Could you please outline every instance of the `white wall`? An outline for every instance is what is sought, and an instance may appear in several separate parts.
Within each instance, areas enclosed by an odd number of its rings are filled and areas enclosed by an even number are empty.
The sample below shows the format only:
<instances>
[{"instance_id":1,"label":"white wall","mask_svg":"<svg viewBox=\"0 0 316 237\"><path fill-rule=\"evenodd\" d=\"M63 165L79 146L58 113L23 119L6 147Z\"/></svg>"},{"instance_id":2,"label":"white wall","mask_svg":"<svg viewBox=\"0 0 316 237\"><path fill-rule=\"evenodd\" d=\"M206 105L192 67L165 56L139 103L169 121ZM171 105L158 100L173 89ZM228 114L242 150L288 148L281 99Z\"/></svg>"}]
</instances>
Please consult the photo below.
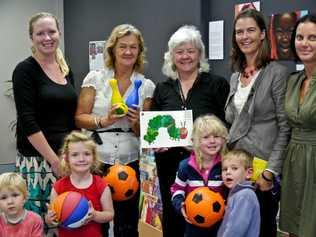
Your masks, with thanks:
<instances>
[{"instance_id":1,"label":"white wall","mask_svg":"<svg viewBox=\"0 0 316 237\"><path fill-rule=\"evenodd\" d=\"M10 131L9 126L11 121L16 120L14 100L4 95L8 85L6 85L4 81L11 80L12 72L17 63L29 56L31 52L30 49L31 43L28 36L28 19L34 14L41 11L50 12L59 18L61 26L61 30L63 33L63 0L0 0L0 30L1 28L0 46L0 124L0 174L4 167L8 166L1 166L1 165L6 164L14 163L16 154L15 136L15 131ZM61 47L63 50L63 37L62 39Z\"/></svg>"}]
</instances>

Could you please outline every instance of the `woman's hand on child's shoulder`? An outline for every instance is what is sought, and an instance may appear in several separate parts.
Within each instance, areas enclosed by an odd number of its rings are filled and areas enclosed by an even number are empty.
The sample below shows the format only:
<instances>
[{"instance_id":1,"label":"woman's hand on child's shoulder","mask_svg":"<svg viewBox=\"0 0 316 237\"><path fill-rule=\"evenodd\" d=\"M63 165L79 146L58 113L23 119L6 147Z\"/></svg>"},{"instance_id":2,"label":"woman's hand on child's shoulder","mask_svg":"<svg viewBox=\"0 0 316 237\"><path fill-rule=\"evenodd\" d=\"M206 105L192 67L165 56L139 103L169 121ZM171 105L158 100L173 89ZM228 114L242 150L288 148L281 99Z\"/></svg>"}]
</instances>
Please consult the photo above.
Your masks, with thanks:
<instances>
[{"instance_id":1,"label":"woman's hand on child's shoulder","mask_svg":"<svg viewBox=\"0 0 316 237\"><path fill-rule=\"evenodd\" d=\"M186 214L185 208L185 204L183 201L181 204L181 212L184 218L188 223L192 224L192 223L188 218Z\"/></svg>"}]
</instances>

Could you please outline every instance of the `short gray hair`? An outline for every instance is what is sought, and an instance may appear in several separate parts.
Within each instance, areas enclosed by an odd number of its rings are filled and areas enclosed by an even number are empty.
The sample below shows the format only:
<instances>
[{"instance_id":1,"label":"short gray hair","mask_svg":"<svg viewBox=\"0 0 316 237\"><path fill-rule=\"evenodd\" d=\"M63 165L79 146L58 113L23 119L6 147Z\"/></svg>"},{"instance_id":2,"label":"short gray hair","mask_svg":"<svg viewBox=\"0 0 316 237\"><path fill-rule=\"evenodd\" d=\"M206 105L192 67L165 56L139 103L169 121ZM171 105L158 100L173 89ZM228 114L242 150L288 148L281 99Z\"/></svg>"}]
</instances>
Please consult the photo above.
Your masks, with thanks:
<instances>
[{"instance_id":1,"label":"short gray hair","mask_svg":"<svg viewBox=\"0 0 316 237\"><path fill-rule=\"evenodd\" d=\"M173 58L173 53L174 49L182 44L187 43L191 43L198 49L200 53L199 72L209 72L209 65L205 56L205 47L202 41L200 33L195 26L191 25L184 25L177 30L170 38L168 44L168 51L164 55L164 63L162 69L163 74L173 79L178 79L178 74L172 58Z\"/></svg>"}]
</instances>

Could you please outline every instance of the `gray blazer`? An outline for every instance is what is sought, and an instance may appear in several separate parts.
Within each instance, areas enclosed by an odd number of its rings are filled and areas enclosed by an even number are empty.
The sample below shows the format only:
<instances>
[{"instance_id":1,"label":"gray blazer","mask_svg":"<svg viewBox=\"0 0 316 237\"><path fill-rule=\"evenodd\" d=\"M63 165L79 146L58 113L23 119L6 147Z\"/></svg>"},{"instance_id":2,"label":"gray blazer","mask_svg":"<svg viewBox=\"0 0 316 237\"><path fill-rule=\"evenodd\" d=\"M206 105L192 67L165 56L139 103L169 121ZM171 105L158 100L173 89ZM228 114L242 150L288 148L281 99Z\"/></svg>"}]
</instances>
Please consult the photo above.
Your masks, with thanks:
<instances>
[{"instance_id":1,"label":"gray blazer","mask_svg":"<svg viewBox=\"0 0 316 237\"><path fill-rule=\"evenodd\" d=\"M228 148L244 149L253 155L268 161L268 169L277 174L280 174L283 162L283 152L288 144L290 132L284 108L285 96L288 73L285 67L275 62L271 62L261 70L251 90L248 99L239 115L233 101L238 84L239 72L232 74L230 82L230 92L225 107L225 115L227 122L231 124L228 140Z\"/></svg>"}]
</instances>

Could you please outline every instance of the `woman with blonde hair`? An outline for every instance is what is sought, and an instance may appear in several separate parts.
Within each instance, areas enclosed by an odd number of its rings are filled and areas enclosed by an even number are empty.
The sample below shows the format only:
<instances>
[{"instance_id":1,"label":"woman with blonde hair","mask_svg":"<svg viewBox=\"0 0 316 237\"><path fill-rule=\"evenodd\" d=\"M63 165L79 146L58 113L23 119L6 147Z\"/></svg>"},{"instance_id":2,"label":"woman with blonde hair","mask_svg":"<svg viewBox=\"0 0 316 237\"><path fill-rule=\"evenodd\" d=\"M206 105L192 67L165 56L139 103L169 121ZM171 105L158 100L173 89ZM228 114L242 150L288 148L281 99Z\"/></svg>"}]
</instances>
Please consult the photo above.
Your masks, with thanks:
<instances>
[{"instance_id":1,"label":"woman with blonde hair","mask_svg":"<svg viewBox=\"0 0 316 237\"><path fill-rule=\"evenodd\" d=\"M115 27L106 42L104 52L105 66L103 70L95 71L91 71L85 78L83 82L76 114L76 123L78 127L90 130L93 130L93 135L98 144L98 151L103 164L104 173L110 167L116 163L128 165L135 169L139 177L139 114L140 110L149 110L152 96L155 87L152 81L146 78L143 74L145 59L145 50L143 37L138 29L131 25L127 24L123 24ZM114 201L114 208L115 212L114 223L114 234L116 237L121 236L138 236L138 211L139 191L134 197L126 201ZM108 81L113 78L116 79L119 91L125 101L128 97L134 88L134 81L139 79L142 83L139 89L139 105L132 108L128 108L128 113L121 115L116 114L117 107L111 104L112 90Z\"/></svg>"},{"instance_id":2,"label":"woman with blonde hair","mask_svg":"<svg viewBox=\"0 0 316 237\"><path fill-rule=\"evenodd\" d=\"M29 22L29 34L32 44L32 55L18 64L14 70L12 78L15 103L17 114L17 146L18 152L16 160L16 164L17 170L26 180L30 196L26 204L26 208L41 214L45 213L47 209L46 204L49 200L50 191L53 183L57 180L55 177L60 175L58 151L61 147L65 135L75 128L75 123L74 118L77 102L77 97L74 86L74 81L70 70L59 47L60 37L61 34L58 21L56 17L50 13L41 12L32 16Z\"/></svg>"}]
</instances>

